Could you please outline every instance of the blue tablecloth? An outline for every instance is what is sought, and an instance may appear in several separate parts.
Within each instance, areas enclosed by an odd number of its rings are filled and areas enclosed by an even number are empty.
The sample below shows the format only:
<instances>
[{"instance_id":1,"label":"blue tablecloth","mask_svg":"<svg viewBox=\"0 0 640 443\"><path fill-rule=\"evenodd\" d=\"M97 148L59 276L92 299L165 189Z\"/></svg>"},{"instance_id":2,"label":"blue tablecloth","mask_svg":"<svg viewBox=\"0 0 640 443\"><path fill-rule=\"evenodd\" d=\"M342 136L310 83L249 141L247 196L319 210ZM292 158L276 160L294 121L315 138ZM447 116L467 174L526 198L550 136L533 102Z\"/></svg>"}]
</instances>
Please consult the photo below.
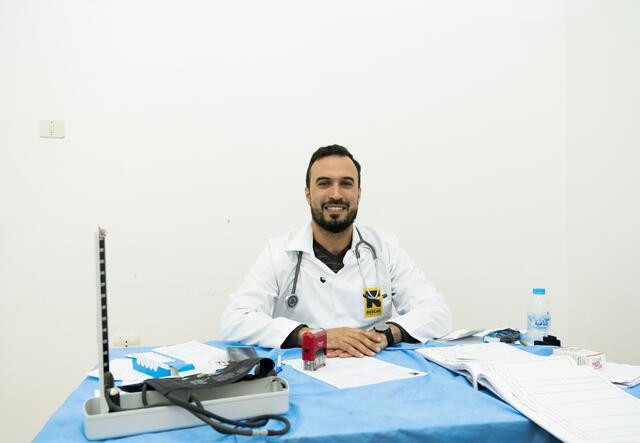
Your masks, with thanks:
<instances>
[{"instance_id":1,"label":"blue tablecloth","mask_svg":"<svg viewBox=\"0 0 640 443\"><path fill-rule=\"evenodd\" d=\"M486 390L475 391L466 379L426 360L412 350L409 344L400 349L385 350L376 357L382 360L427 372L428 376L349 389L337 389L284 365L280 375L290 383L290 408L286 417L292 422L291 430L280 440L336 442L405 441L480 442L484 441L537 442L557 441L554 437ZM95 393L97 379L86 378L50 419L33 442L87 442L83 429L83 403ZM255 437L225 436L204 425L185 429L143 434L110 440L121 442L243 441L275 441L273 437ZM300 358L300 349L282 351L258 349L260 355L274 357L276 352L282 352L283 359ZM548 354L552 350L546 347L535 347L526 349L539 354ZM112 351L112 358L123 356L133 349L121 349ZM640 398L640 386L628 391ZM230 343L210 342L214 346L223 347ZM280 423L270 423L270 427L279 427Z\"/></svg>"}]
</instances>

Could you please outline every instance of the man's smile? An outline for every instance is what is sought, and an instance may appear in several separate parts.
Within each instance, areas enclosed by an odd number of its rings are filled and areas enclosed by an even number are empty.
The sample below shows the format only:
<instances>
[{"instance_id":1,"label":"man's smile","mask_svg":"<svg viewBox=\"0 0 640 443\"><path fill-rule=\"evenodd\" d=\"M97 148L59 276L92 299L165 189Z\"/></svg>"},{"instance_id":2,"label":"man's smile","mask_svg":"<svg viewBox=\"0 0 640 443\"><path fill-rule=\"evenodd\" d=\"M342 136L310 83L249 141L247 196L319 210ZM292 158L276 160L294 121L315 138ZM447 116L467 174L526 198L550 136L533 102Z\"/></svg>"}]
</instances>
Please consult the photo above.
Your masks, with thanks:
<instances>
[{"instance_id":1,"label":"man's smile","mask_svg":"<svg viewBox=\"0 0 640 443\"><path fill-rule=\"evenodd\" d=\"M338 213L346 210L347 209L347 205L333 204L327 204L323 206L324 210L325 210L331 213Z\"/></svg>"}]
</instances>

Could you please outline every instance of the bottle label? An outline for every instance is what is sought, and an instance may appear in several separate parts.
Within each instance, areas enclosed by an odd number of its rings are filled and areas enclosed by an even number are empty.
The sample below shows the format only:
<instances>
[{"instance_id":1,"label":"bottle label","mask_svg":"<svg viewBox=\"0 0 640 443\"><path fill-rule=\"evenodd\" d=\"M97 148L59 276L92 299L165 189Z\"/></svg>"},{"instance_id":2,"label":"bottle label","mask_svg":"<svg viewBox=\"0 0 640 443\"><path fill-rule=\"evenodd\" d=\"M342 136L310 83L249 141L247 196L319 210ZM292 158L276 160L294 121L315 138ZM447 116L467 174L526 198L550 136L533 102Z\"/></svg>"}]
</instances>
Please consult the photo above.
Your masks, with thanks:
<instances>
[{"instance_id":1,"label":"bottle label","mask_svg":"<svg viewBox=\"0 0 640 443\"><path fill-rule=\"evenodd\" d=\"M534 314L529 314L528 319L529 322L528 327L534 329L547 329L549 325L549 312Z\"/></svg>"},{"instance_id":2,"label":"bottle label","mask_svg":"<svg viewBox=\"0 0 640 443\"><path fill-rule=\"evenodd\" d=\"M528 323L527 327L528 331L528 335L533 336L540 337L544 335L548 335L549 331L550 316L548 312L542 312L538 313L528 313Z\"/></svg>"}]
</instances>

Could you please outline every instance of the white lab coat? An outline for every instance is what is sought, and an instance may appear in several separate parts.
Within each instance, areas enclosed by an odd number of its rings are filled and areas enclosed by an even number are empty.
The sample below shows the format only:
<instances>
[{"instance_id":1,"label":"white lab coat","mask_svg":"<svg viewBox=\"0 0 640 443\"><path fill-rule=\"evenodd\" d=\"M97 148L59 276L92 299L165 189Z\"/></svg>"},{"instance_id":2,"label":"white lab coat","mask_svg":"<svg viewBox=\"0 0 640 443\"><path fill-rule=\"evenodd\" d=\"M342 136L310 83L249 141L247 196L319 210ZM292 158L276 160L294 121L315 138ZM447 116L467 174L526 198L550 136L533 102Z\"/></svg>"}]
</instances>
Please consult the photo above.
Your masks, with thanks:
<instances>
[{"instance_id":1,"label":"white lab coat","mask_svg":"<svg viewBox=\"0 0 640 443\"><path fill-rule=\"evenodd\" d=\"M373 245L378 257L378 279L369 249L362 245L358 248L361 255L361 267L368 287L382 287L383 298L380 316L366 318L366 300L363 296L364 287L354 252L355 245L360 239L354 228L351 248L344 257L344 267L336 274L314 255L312 230L309 224L302 229L269 241L236 292L231 294L221 322L224 339L267 347L278 348L292 331L302 323L314 328L351 327L369 329L379 322L392 321L403 327L415 339L425 342L430 338L444 336L452 330L452 315L443 298L427 280L409 257L399 246L395 236L381 230L358 226L362 238ZM303 252L297 286L298 304L293 308L287 307L285 299L291 293L299 250Z\"/></svg>"}]
</instances>

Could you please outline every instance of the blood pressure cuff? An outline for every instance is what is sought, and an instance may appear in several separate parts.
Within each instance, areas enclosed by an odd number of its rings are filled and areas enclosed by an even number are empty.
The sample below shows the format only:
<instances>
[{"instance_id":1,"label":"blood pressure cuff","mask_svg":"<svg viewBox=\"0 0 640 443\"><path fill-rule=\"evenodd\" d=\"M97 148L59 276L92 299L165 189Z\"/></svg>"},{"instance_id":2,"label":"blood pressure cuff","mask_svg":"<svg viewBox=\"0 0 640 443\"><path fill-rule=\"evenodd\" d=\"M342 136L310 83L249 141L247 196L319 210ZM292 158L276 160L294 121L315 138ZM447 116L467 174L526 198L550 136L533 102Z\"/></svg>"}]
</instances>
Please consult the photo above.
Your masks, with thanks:
<instances>
[{"instance_id":1,"label":"blood pressure cuff","mask_svg":"<svg viewBox=\"0 0 640 443\"><path fill-rule=\"evenodd\" d=\"M150 379L136 385L132 385L120 388L128 392L141 392L143 408L168 405L163 403L151 405L147 403L147 392L152 389L163 396L169 403L184 409L217 431L226 434L232 434L250 436L274 436L283 435L290 430L290 422L284 417L279 415L267 414L241 420L235 420L223 417L206 409L198 398L197 392L202 389L213 388L242 381L253 380L269 376L275 375L273 360L266 358L251 358L232 363L220 372L213 374L198 374L184 377L170 378ZM279 429L257 429L267 425L270 419L280 421L283 426Z\"/></svg>"},{"instance_id":2,"label":"blood pressure cuff","mask_svg":"<svg viewBox=\"0 0 640 443\"><path fill-rule=\"evenodd\" d=\"M184 392L216 387L241 381L257 379L269 376L275 375L273 359L265 358L251 358L231 363L221 371L214 374L196 374L182 377L158 378L148 379L141 383L131 385L123 386L120 389L127 392L138 392L149 389L154 390L166 397L169 393L182 391Z\"/></svg>"}]
</instances>

